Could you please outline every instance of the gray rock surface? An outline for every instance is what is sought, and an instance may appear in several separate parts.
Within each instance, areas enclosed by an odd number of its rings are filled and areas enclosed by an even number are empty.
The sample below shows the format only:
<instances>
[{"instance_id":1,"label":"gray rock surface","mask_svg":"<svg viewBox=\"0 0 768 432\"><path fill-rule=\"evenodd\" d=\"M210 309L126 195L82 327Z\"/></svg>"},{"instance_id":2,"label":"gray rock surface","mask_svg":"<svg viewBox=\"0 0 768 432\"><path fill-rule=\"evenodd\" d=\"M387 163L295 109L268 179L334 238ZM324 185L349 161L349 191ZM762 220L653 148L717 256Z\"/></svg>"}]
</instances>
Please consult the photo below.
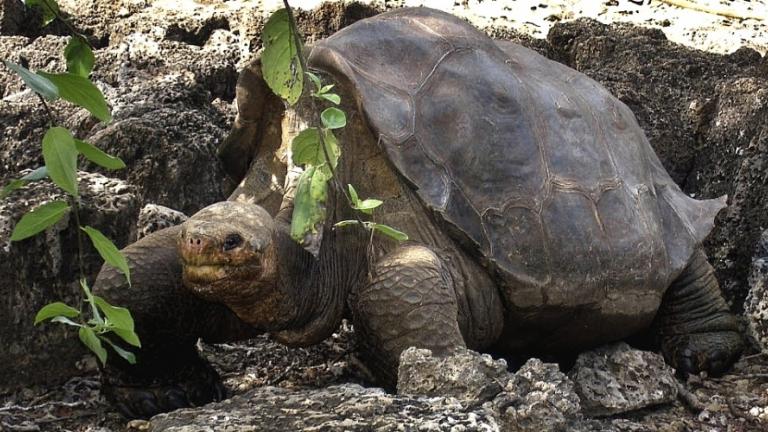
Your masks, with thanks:
<instances>
[{"instance_id":1,"label":"gray rock surface","mask_svg":"<svg viewBox=\"0 0 768 432\"><path fill-rule=\"evenodd\" d=\"M0 364L13 366L0 368L0 390L22 384L59 381L73 373L75 363L85 352L75 332L69 327L58 324L45 324L39 327L32 326L35 314L42 306L53 301L63 301L77 307L81 298L77 258L77 232L74 217L66 216L58 223L43 233L23 241L11 243L9 239L14 226L24 213L44 203L65 198L64 194L49 181L39 181L13 193L12 198L0 202L0 308ZM120 247L126 245L132 236L138 211L138 200L133 188L123 181L81 172L80 176L81 210L81 224L97 228ZM83 261L86 275L93 275L101 267L102 259L85 237L84 242Z\"/></svg>"},{"instance_id":2,"label":"gray rock surface","mask_svg":"<svg viewBox=\"0 0 768 432\"><path fill-rule=\"evenodd\" d=\"M569 374L575 385L575 389L579 396L584 414L594 416L606 416L636 410L650 406L674 401L677 396L677 385L672 368L664 363L664 358L655 353L633 349L625 343L620 342L580 354Z\"/></svg>"},{"instance_id":3,"label":"gray rock surface","mask_svg":"<svg viewBox=\"0 0 768 432\"><path fill-rule=\"evenodd\" d=\"M750 289L744 305L744 312L747 324L747 333L751 341L758 349L764 353L768 353L768 230L763 232L755 253L749 277L749 283Z\"/></svg>"},{"instance_id":4,"label":"gray rock surface","mask_svg":"<svg viewBox=\"0 0 768 432\"><path fill-rule=\"evenodd\" d=\"M154 204L148 204L143 207L139 213L137 227L137 240L159 230L180 224L187 220L188 216L180 212L167 207Z\"/></svg>"},{"instance_id":5,"label":"gray rock surface","mask_svg":"<svg viewBox=\"0 0 768 432\"><path fill-rule=\"evenodd\" d=\"M199 431L227 431L231 432L260 431L482 431L500 431L499 426L490 411L483 407L467 409L455 400L441 398L407 397L391 395L378 388L365 388L355 384L344 384L321 389L303 390L292 390L274 387L260 387L225 401L194 409L185 409L153 417L148 424L139 425L150 431L184 432Z\"/></svg>"},{"instance_id":6,"label":"gray rock surface","mask_svg":"<svg viewBox=\"0 0 768 432\"><path fill-rule=\"evenodd\" d=\"M570 430L572 424L581 418L581 411L579 399L574 390L574 386L570 379L560 371L557 364L545 363L538 359L532 358L527 361L507 382L502 391L490 404L498 414L504 431L551 432Z\"/></svg>"},{"instance_id":7,"label":"gray rock surface","mask_svg":"<svg viewBox=\"0 0 768 432\"><path fill-rule=\"evenodd\" d=\"M491 399L501 392L504 385L509 378L506 361L502 359L495 360L488 354L480 354L463 348L453 355L446 357L434 357L430 350L411 347L401 353L398 374L397 390L399 395L414 396L449 396L469 404L479 404Z\"/></svg>"}]
</instances>

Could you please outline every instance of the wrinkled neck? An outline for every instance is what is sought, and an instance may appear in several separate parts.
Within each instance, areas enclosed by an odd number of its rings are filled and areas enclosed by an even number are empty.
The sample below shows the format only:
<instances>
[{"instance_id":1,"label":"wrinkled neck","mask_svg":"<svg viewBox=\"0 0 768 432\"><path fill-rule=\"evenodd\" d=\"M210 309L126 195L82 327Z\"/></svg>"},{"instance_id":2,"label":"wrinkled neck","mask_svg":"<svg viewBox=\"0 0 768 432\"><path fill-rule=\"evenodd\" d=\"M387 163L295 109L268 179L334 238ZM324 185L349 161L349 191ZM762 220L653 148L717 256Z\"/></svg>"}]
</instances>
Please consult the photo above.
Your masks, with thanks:
<instances>
[{"instance_id":1,"label":"wrinkled neck","mask_svg":"<svg viewBox=\"0 0 768 432\"><path fill-rule=\"evenodd\" d=\"M275 240L281 257L279 269L280 279L288 302L292 304L296 312L294 318L280 331L274 333L274 337L282 343L293 346L304 346L317 343L330 336L338 327L342 319L348 296L354 286L361 281L366 273L364 254L359 242L349 236L330 229L325 231L318 259L316 258L291 239L289 233L290 225L282 218L277 218L278 227Z\"/></svg>"}]
</instances>

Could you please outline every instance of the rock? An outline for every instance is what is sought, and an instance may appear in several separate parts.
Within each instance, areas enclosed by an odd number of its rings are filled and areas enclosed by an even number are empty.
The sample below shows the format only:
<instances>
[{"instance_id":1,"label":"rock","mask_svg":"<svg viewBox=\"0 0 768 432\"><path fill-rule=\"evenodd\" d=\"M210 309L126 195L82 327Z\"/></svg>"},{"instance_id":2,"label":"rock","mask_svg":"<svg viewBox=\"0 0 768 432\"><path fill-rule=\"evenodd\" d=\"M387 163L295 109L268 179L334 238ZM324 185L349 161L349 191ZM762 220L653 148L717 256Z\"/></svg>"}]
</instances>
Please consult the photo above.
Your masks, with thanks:
<instances>
[{"instance_id":1,"label":"rock","mask_svg":"<svg viewBox=\"0 0 768 432\"><path fill-rule=\"evenodd\" d=\"M762 233L761 239L758 243L749 277L749 283L750 289L744 305L744 312L747 324L747 334L754 345L762 352L768 353L768 229Z\"/></svg>"},{"instance_id":2,"label":"rock","mask_svg":"<svg viewBox=\"0 0 768 432\"><path fill-rule=\"evenodd\" d=\"M754 252L764 227L768 226L768 214L764 211L768 203L768 189L765 182L768 177L768 80L763 73L762 77L727 78L718 83L708 107L703 108L706 121L700 128L701 151L694 166L689 180L690 188L705 196L729 194L728 207L720 214L716 228L704 244L710 252L726 293L738 290L739 295L732 298L737 308L742 305L748 290L747 280Z\"/></svg>"},{"instance_id":3,"label":"rock","mask_svg":"<svg viewBox=\"0 0 768 432\"><path fill-rule=\"evenodd\" d=\"M469 405L480 404L491 399L497 395L508 378L507 365L504 359L494 360L487 354L481 354L463 348L450 356L442 357L433 357L430 350L411 347L401 353L398 373L397 388L398 394L409 396L448 396L453 397Z\"/></svg>"},{"instance_id":4,"label":"rock","mask_svg":"<svg viewBox=\"0 0 768 432\"><path fill-rule=\"evenodd\" d=\"M664 363L664 358L655 353L633 349L625 343L620 342L580 354L569 375L581 400L581 406L585 415L598 416L606 416L640 409L645 407L674 401L677 396L677 385L673 369Z\"/></svg>"},{"instance_id":5,"label":"rock","mask_svg":"<svg viewBox=\"0 0 768 432\"><path fill-rule=\"evenodd\" d=\"M224 191L225 176L216 158L216 148L226 135L225 118L206 101L205 90L194 84L194 80L177 76L173 76L137 82L130 96L126 94L115 98L115 119L107 126L99 125L86 139L101 149L122 159L128 168L113 173L136 187L142 203L153 203L176 209L186 214L192 214L204 206L226 199ZM90 169L101 171L96 166L86 165Z\"/></svg>"},{"instance_id":6,"label":"rock","mask_svg":"<svg viewBox=\"0 0 768 432\"><path fill-rule=\"evenodd\" d=\"M574 386L570 379L560 371L557 364L545 363L538 359L531 358L509 379L502 391L491 403L493 408L498 414L504 431L539 431L544 432L569 430L569 425L581 418L581 411L579 399L574 390Z\"/></svg>"},{"instance_id":7,"label":"rock","mask_svg":"<svg viewBox=\"0 0 768 432\"><path fill-rule=\"evenodd\" d=\"M187 220L188 216L175 210L163 206L152 204L148 204L143 207L139 213L137 227L137 240L159 230L180 224Z\"/></svg>"},{"instance_id":8,"label":"rock","mask_svg":"<svg viewBox=\"0 0 768 432\"><path fill-rule=\"evenodd\" d=\"M184 409L152 417L148 431L165 431L169 432L226 430L231 432L248 431L296 431L300 430L345 431L498 431L499 427L490 411L482 407L467 409L454 400L441 398L409 397L392 395L379 388L365 388L355 384L344 384L321 389L293 390L274 387L260 387L219 403L210 404L196 409Z\"/></svg>"},{"instance_id":9,"label":"rock","mask_svg":"<svg viewBox=\"0 0 768 432\"><path fill-rule=\"evenodd\" d=\"M0 0L0 34L7 35L19 34L23 28L25 23L30 19L29 12L22 2L15 0Z\"/></svg>"},{"instance_id":10,"label":"rock","mask_svg":"<svg viewBox=\"0 0 768 432\"><path fill-rule=\"evenodd\" d=\"M20 385L45 382L52 383L59 382L76 373L75 363L85 352L75 332L68 326L52 323L36 327L32 325L35 314L44 305L54 301L62 301L77 307L80 303L82 296L78 281L77 232L74 218L67 215L55 225L44 232L26 240L10 243L10 236L14 226L24 213L42 204L66 198L62 192L49 181L39 181L15 192L10 198L0 202L0 296L3 300L0 307L0 364L14 366L0 368L0 391ZM123 181L105 177L101 175L81 172L79 177L81 198L80 211L81 223L98 229L120 247L125 246L132 237L138 210L138 200L133 188ZM103 261L85 236L83 254L84 274L92 280Z\"/></svg>"}]
</instances>

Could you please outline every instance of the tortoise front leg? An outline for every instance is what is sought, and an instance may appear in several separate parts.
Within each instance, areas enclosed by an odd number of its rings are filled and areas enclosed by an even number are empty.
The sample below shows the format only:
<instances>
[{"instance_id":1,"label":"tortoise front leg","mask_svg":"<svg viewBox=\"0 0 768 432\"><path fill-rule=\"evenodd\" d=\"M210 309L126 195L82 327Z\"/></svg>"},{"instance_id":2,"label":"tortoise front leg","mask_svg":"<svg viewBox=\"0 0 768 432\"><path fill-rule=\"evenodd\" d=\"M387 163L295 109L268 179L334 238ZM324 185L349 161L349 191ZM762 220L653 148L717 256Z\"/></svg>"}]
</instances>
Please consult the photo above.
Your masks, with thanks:
<instances>
[{"instance_id":1,"label":"tortoise front leg","mask_svg":"<svg viewBox=\"0 0 768 432\"><path fill-rule=\"evenodd\" d=\"M453 282L438 256L432 250L422 246L409 245L400 247L384 257L374 266L369 281L353 298L352 309L355 315L355 329L359 334L366 362L385 386L394 387L400 353L411 346L429 349L437 355L447 354L457 348L466 347L458 323L458 309Z\"/></svg>"},{"instance_id":2,"label":"tortoise front leg","mask_svg":"<svg viewBox=\"0 0 768 432\"><path fill-rule=\"evenodd\" d=\"M656 319L655 326L659 333L662 351L667 361L683 375L696 374L702 371L717 375L728 369L738 358L743 348L743 340L736 317L730 312L723 298L712 268L703 252L697 250L688 266L666 292Z\"/></svg>"},{"instance_id":3,"label":"tortoise front leg","mask_svg":"<svg viewBox=\"0 0 768 432\"><path fill-rule=\"evenodd\" d=\"M203 301L186 292L181 283L181 267L176 244L180 227L173 227L151 234L122 250L131 270L132 285L128 286L124 276L111 267L104 265L94 285L94 292L115 305L128 308L132 313L142 345L140 349L124 346L136 354L138 364L130 365L114 353L110 353L107 364L102 370L102 393L127 418L147 418L158 413L203 404L224 398L224 389L217 373L198 353L195 346L198 338L213 342L246 338L256 333L224 306Z\"/></svg>"}]
</instances>

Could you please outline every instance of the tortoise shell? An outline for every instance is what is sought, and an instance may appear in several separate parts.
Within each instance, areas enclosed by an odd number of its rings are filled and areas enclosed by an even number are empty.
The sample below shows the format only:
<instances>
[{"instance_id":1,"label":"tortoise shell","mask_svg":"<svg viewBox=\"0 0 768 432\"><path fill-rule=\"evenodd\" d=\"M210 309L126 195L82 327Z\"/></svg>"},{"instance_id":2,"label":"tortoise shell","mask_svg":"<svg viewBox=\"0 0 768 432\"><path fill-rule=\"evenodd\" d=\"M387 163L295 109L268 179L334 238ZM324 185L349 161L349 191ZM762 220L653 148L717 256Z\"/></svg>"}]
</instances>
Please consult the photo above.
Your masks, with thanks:
<instances>
[{"instance_id":1,"label":"tortoise shell","mask_svg":"<svg viewBox=\"0 0 768 432\"><path fill-rule=\"evenodd\" d=\"M310 64L351 85L359 106L395 168L411 184L420 199L448 226L452 237L478 256L493 272L502 286L514 288L507 299L519 307L562 304L597 302L591 293L621 292L624 303L637 301L626 293L654 291L653 311L669 283L684 269L694 251L712 229L715 215L724 207L725 198L699 201L685 195L666 172L629 108L591 78L513 43L495 42L464 21L441 11L418 8L393 11L359 22L318 43L310 55ZM630 303L615 308L632 311Z\"/></svg>"}]
</instances>

